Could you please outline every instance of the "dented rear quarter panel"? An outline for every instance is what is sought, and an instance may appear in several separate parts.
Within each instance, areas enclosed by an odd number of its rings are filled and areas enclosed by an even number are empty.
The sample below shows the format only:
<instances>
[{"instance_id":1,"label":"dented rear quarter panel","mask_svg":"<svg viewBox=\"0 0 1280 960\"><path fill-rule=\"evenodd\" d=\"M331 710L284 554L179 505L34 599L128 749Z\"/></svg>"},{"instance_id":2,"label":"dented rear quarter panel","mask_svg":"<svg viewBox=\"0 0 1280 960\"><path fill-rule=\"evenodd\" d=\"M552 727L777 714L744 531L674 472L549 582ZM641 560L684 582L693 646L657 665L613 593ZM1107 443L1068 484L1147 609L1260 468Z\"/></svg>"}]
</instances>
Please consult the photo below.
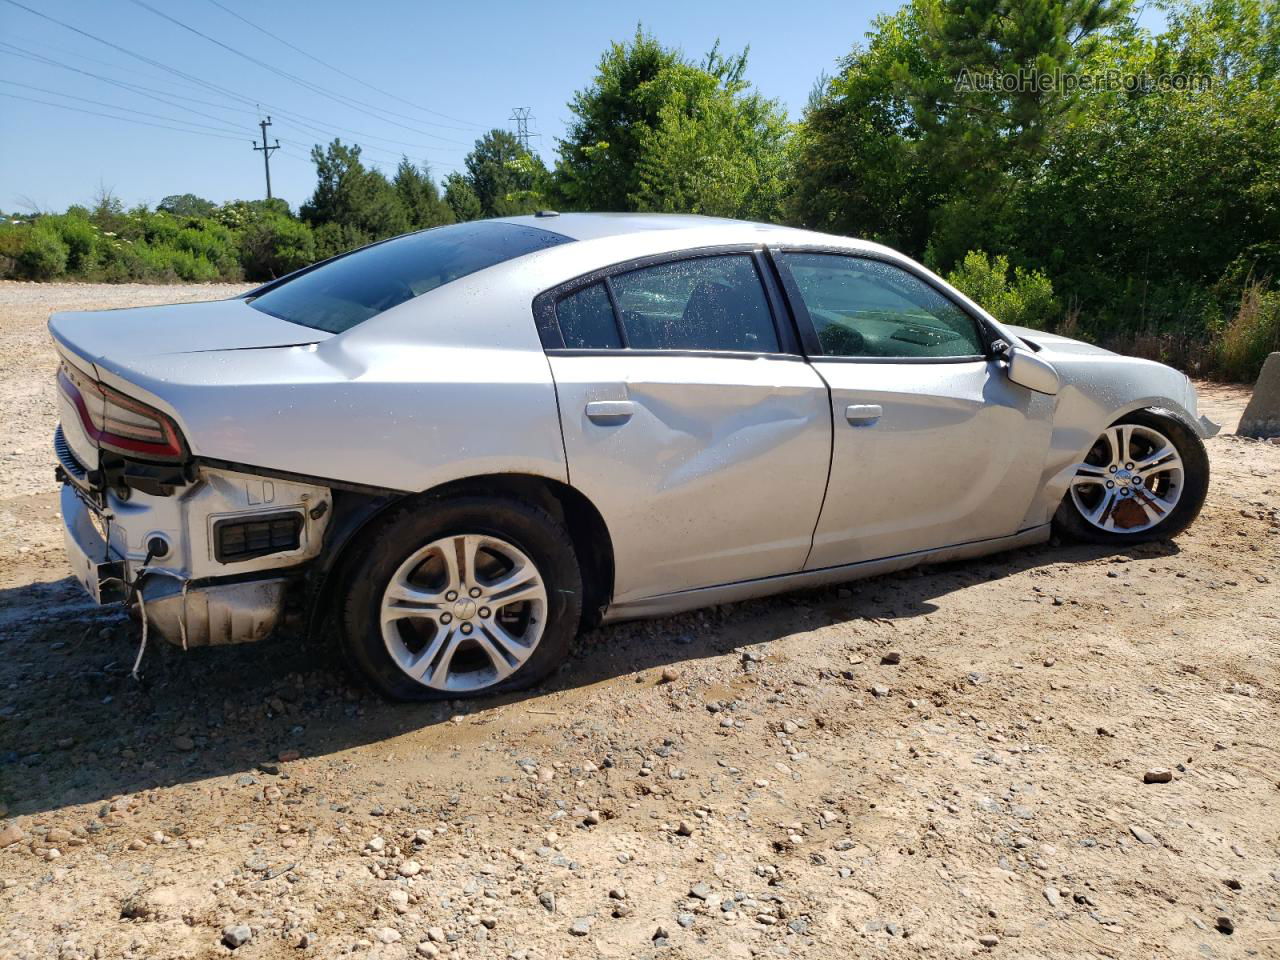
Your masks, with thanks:
<instances>
[{"instance_id":1,"label":"dented rear quarter panel","mask_svg":"<svg viewBox=\"0 0 1280 960\"><path fill-rule=\"evenodd\" d=\"M486 289L484 302L477 304L479 282L463 280L411 300L346 333L304 345L132 356L127 362L101 361L97 367L102 380L162 409L176 419L194 456L273 471L406 492L418 492L465 476L513 471L563 480L567 478L552 381L532 320L530 306ZM459 341L451 326L463 323L470 331L469 346Z\"/></svg>"}]
</instances>

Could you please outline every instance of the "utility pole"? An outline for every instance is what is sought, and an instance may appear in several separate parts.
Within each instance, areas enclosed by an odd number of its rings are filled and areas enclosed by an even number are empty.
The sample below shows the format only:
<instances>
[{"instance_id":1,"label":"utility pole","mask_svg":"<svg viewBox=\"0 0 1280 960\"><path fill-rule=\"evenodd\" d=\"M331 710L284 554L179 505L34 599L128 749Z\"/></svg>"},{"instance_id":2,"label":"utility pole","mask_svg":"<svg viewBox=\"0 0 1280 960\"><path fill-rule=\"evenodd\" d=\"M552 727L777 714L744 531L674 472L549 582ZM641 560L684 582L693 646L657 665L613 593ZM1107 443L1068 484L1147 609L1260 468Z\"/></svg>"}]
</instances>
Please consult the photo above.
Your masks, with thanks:
<instances>
[{"instance_id":1,"label":"utility pole","mask_svg":"<svg viewBox=\"0 0 1280 960\"><path fill-rule=\"evenodd\" d=\"M530 138L539 134L529 132L529 121L534 119L530 107L513 107L513 115L510 119L516 123L517 127L516 138L527 152L531 152Z\"/></svg>"},{"instance_id":2,"label":"utility pole","mask_svg":"<svg viewBox=\"0 0 1280 960\"><path fill-rule=\"evenodd\" d=\"M259 124L262 132L262 143L260 147L255 140L253 150L263 152L266 183L266 196L268 200L272 199L269 160L271 153L280 148L278 138L273 145L268 145L267 140L266 128L271 125L271 118L268 114L265 120L260 120Z\"/></svg>"}]
</instances>

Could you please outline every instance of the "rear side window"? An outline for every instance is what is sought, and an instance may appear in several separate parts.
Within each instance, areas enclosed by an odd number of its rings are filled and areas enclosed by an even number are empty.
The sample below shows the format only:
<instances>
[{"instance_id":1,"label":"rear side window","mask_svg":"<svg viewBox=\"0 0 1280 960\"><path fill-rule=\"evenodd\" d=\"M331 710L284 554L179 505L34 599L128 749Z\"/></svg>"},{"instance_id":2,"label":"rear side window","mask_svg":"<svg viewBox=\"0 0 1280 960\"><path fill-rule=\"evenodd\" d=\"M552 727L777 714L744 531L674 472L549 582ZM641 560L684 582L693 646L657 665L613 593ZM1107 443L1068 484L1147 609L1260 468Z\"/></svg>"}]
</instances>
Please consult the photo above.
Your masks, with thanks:
<instances>
[{"instance_id":1,"label":"rear side window","mask_svg":"<svg viewBox=\"0 0 1280 960\"><path fill-rule=\"evenodd\" d=\"M764 289L750 254L701 257L657 265L614 276L611 281L630 349L780 352L779 342Z\"/></svg>"},{"instance_id":2,"label":"rear side window","mask_svg":"<svg viewBox=\"0 0 1280 960\"><path fill-rule=\"evenodd\" d=\"M250 305L268 315L316 329L338 334L384 311L476 271L559 244L571 242L571 238L550 231L509 223L478 221L435 228L366 247L312 269L250 300Z\"/></svg>"},{"instance_id":3,"label":"rear side window","mask_svg":"<svg viewBox=\"0 0 1280 960\"><path fill-rule=\"evenodd\" d=\"M611 302L603 283L597 283L580 290L560 300L556 307L556 316L566 348L577 349L601 349L618 348L622 346Z\"/></svg>"}]
</instances>

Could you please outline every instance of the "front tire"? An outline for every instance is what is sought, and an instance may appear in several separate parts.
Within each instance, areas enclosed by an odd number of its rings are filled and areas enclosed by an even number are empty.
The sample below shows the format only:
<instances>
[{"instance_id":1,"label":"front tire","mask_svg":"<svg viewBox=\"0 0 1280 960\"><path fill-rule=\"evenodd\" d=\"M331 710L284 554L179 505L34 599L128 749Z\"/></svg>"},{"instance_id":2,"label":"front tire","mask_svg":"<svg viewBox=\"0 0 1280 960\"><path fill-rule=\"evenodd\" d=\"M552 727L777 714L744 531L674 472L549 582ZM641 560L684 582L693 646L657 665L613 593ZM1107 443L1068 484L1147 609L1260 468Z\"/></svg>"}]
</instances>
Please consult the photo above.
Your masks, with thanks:
<instances>
[{"instance_id":1,"label":"front tire","mask_svg":"<svg viewBox=\"0 0 1280 960\"><path fill-rule=\"evenodd\" d=\"M1171 538L1185 530L1199 513L1207 494L1210 472L1207 454L1201 439L1184 422L1153 410L1142 410L1127 415L1103 432L1080 464L1053 522L1060 532L1076 540L1113 545L1133 544Z\"/></svg>"},{"instance_id":2,"label":"front tire","mask_svg":"<svg viewBox=\"0 0 1280 960\"><path fill-rule=\"evenodd\" d=\"M540 508L516 499L485 497L424 500L395 510L364 537L364 550L347 567L341 611L342 642L347 655L372 686L388 697L401 700L459 699L524 689L547 677L566 657L581 620L582 580L572 543L562 525Z\"/></svg>"}]
</instances>

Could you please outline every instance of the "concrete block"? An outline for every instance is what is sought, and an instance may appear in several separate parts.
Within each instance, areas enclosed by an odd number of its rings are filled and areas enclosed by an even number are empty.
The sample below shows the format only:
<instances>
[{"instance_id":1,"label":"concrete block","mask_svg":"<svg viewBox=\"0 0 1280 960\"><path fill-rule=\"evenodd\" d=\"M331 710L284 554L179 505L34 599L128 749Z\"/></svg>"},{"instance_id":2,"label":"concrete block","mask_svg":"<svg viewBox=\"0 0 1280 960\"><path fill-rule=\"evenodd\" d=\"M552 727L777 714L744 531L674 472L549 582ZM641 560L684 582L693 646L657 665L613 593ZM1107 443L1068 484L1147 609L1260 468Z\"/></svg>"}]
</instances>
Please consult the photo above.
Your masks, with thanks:
<instances>
[{"instance_id":1,"label":"concrete block","mask_svg":"<svg viewBox=\"0 0 1280 960\"><path fill-rule=\"evenodd\" d=\"M1280 437L1280 352L1273 352L1267 357L1254 389L1251 399L1237 429L1237 435L1263 439Z\"/></svg>"}]
</instances>

